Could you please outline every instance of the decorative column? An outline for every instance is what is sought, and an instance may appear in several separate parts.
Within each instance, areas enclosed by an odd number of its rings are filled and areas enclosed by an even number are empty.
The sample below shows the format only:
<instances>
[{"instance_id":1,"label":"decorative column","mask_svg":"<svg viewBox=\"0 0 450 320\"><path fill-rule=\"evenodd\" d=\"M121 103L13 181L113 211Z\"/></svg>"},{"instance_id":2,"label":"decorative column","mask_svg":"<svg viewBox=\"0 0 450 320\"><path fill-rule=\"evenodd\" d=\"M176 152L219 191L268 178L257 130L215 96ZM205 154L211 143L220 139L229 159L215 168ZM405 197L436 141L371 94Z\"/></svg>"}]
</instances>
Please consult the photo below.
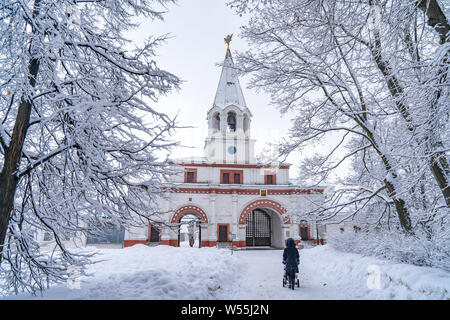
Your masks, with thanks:
<instances>
[{"instance_id":1,"label":"decorative column","mask_svg":"<svg viewBox=\"0 0 450 320\"><path fill-rule=\"evenodd\" d=\"M161 231L161 244L164 245L171 245L170 236L170 231L169 227L165 226L164 226Z\"/></svg>"},{"instance_id":2,"label":"decorative column","mask_svg":"<svg viewBox=\"0 0 450 320\"><path fill-rule=\"evenodd\" d=\"M236 132L244 132L244 127L243 123L244 121L244 117L242 113L240 113L236 115L236 122L237 120L236 128Z\"/></svg>"},{"instance_id":3,"label":"decorative column","mask_svg":"<svg viewBox=\"0 0 450 320\"><path fill-rule=\"evenodd\" d=\"M220 131L222 134L222 136L225 136L227 131L227 114L222 111L220 115Z\"/></svg>"},{"instance_id":4,"label":"decorative column","mask_svg":"<svg viewBox=\"0 0 450 320\"><path fill-rule=\"evenodd\" d=\"M291 226L290 230L291 232L291 236L294 240L297 246L301 241L300 230L300 218L299 216L300 212L298 211L293 211L301 207L297 205L297 201L295 195L291 194L290 196L289 194L289 208L287 213L288 213L292 214L290 218L291 222Z\"/></svg>"},{"instance_id":5,"label":"decorative column","mask_svg":"<svg viewBox=\"0 0 450 320\"><path fill-rule=\"evenodd\" d=\"M201 247L208 247L209 245L209 233L208 223L200 223L200 230L199 230L201 233Z\"/></svg>"},{"instance_id":6,"label":"decorative column","mask_svg":"<svg viewBox=\"0 0 450 320\"><path fill-rule=\"evenodd\" d=\"M212 247L216 246L217 243L216 224L212 222L216 222L216 214L217 216L216 207L216 194L210 194L209 197L210 222L207 225L206 231L207 229L207 234L205 234L205 238L208 242L208 247Z\"/></svg>"},{"instance_id":7,"label":"decorative column","mask_svg":"<svg viewBox=\"0 0 450 320\"><path fill-rule=\"evenodd\" d=\"M239 245L239 240L240 240L238 232L238 197L236 193L232 193L232 208L231 233L235 235L236 239L232 239L232 245L238 247Z\"/></svg>"}]
</instances>

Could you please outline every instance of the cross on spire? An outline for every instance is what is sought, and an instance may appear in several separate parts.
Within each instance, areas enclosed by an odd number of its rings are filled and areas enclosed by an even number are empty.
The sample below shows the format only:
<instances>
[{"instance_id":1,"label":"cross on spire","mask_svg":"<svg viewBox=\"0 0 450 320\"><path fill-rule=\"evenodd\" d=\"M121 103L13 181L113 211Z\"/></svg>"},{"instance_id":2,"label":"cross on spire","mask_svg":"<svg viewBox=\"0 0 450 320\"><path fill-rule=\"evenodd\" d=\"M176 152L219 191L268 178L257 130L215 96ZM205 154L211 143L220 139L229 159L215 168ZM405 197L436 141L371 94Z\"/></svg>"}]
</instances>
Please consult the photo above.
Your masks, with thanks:
<instances>
[{"instance_id":1,"label":"cross on spire","mask_svg":"<svg viewBox=\"0 0 450 320\"><path fill-rule=\"evenodd\" d=\"M226 45L227 43L227 50L230 50L230 46L229 48L230 43L232 40L232 38L233 34L229 35L228 35L224 38Z\"/></svg>"}]
</instances>

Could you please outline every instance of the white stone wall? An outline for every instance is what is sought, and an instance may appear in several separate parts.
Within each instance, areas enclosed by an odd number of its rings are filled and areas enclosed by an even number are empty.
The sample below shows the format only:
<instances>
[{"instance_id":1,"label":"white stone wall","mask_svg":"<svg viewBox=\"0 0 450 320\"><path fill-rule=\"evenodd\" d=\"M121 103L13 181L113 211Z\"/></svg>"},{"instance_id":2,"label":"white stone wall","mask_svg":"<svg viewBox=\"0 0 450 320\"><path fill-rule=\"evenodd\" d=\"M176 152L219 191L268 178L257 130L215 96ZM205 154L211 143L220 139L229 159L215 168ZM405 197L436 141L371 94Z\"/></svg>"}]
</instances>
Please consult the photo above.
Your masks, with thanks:
<instances>
[{"instance_id":1,"label":"white stone wall","mask_svg":"<svg viewBox=\"0 0 450 320\"><path fill-rule=\"evenodd\" d=\"M190 205L194 205L201 208L206 214L208 218L207 235L202 234L202 240L217 241L217 223L226 223L230 224L230 232L237 235L237 241L245 241L245 229L239 229L238 221L241 213L247 205L256 200L273 200L288 208L293 197L295 203L301 203L305 195L292 196L286 195L281 195L274 197L262 197L254 195L211 194L179 193L174 193L168 202L172 212L183 206ZM283 224L279 215L274 210L272 215L273 237L274 245L279 246L283 246L285 237L292 237L297 240L300 239L298 223L287 224ZM170 222L174 213L165 215L166 220ZM170 239L176 239L177 235L173 232Z\"/></svg>"},{"instance_id":2,"label":"white stone wall","mask_svg":"<svg viewBox=\"0 0 450 320\"><path fill-rule=\"evenodd\" d=\"M269 189L274 190L279 189L280 193L287 188L293 186L281 185L243 185L197 184L188 184L180 183L180 187L197 188L198 192L175 192L160 200L160 208L162 212L168 212L161 217L166 221L170 223L176 210L184 206L196 206L202 209L208 217L208 223L202 224L202 241L217 241L217 223L229 224L230 233L236 235L236 241L245 241L245 227L239 224L239 217L246 206L256 200L272 200L280 204L291 214L299 215L310 210L314 202L323 200L323 194L280 194L263 196L252 194L222 194L219 190L240 189L247 189L260 190ZM272 244L276 247L284 247L284 241L288 236L300 241L299 226L300 218L293 217L290 224L284 224L279 214L270 209L272 228ZM149 228L145 223L140 227L133 227L128 229L125 234L125 240L145 240L149 238ZM219 177L221 168L209 167L197 167L198 181L202 179L211 179L211 177ZM258 169L245 169L244 176L244 183L246 178L253 179L263 182L263 177ZM167 228L162 231L161 240L177 240L178 236L177 231ZM217 193L199 193L200 189L206 190L212 187L217 188ZM315 237L315 225L311 224L311 237ZM280 170L277 174L277 183L279 183L280 172L288 170ZM176 178L184 180L183 176Z\"/></svg>"}]
</instances>

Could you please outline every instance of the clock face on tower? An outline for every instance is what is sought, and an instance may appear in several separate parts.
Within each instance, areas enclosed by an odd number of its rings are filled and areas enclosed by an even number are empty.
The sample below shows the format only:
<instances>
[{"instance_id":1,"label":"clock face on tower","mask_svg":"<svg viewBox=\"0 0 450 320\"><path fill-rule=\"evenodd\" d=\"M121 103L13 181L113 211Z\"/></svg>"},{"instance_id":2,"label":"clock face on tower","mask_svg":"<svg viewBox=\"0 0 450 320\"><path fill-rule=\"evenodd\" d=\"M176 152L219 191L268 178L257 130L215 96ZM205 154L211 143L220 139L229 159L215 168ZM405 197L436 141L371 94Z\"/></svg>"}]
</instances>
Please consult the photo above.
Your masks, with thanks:
<instances>
[{"instance_id":1,"label":"clock face on tower","mask_svg":"<svg viewBox=\"0 0 450 320\"><path fill-rule=\"evenodd\" d=\"M231 146L229 147L228 148L228 152L231 154L235 154L237 150L235 146Z\"/></svg>"}]
</instances>

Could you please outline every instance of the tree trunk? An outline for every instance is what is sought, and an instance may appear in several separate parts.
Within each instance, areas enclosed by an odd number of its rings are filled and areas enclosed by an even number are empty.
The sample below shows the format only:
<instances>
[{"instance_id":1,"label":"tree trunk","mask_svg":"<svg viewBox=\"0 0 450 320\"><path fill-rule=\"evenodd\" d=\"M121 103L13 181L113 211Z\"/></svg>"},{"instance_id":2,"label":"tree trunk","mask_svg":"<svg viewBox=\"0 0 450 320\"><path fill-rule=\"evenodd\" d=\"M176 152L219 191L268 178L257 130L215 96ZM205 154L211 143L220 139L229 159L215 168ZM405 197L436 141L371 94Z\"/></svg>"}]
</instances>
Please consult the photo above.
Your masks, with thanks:
<instances>
[{"instance_id":1,"label":"tree trunk","mask_svg":"<svg viewBox=\"0 0 450 320\"><path fill-rule=\"evenodd\" d=\"M4 244L10 217L10 214L14 204L15 194L19 178L15 173L19 167L24 143L29 124L32 106L27 97L23 96L20 103L13 130L10 143L5 153L4 161L2 170L0 174L0 263L2 260ZM30 87L35 87L40 61L35 58L31 58L29 64L29 74L28 76ZM33 20L39 14L41 0L35 0L34 3L32 16ZM29 51L33 55L32 44L30 42ZM36 32L33 26L32 33Z\"/></svg>"},{"instance_id":2,"label":"tree trunk","mask_svg":"<svg viewBox=\"0 0 450 320\"><path fill-rule=\"evenodd\" d=\"M7 231L11 211L13 208L16 189L19 181L16 171L19 166L22 154L22 150L24 143L29 123L31 112L31 102L22 98L21 102L19 106L11 139L9 146L5 154L4 162L2 170L0 174L0 263L2 258L3 247ZM39 60L35 59L31 59L29 68L30 76L29 84L33 87L35 86L37 73L39 68Z\"/></svg>"},{"instance_id":3,"label":"tree trunk","mask_svg":"<svg viewBox=\"0 0 450 320\"><path fill-rule=\"evenodd\" d=\"M436 0L420 0L418 3L418 7L427 15L428 19L427 24L434 29L439 35L441 45L449 41L447 35L450 31L450 26L445 15ZM431 158L430 164L433 174L441 189L448 207L450 207L450 188L449 179L450 171L448 161L445 152L436 152ZM448 56L449 52L448 51L443 60L444 66L439 73L440 82L443 83L446 81L448 68L446 65L448 62ZM438 90L435 99L432 101L433 105L437 103L440 96L440 90ZM438 141L439 146L442 146L442 142Z\"/></svg>"},{"instance_id":4,"label":"tree trunk","mask_svg":"<svg viewBox=\"0 0 450 320\"><path fill-rule=\"evenodd\" d=\"M428 19L427 24L433 28L439 33L441 44L445 43L447 40L446 36L450 30L450 26L445 15L436 0L419 0L418 3L418 7L427 15Z\"/></svg>"},{"instance_id":5,"label":"tree trunk","mask_svg":"<svg viewBox=\"0 0 450 320\"><path fill-rule=\"evenodd\" d=\"M449 167L445 153L439 152L431 157L430 165L434 176L439 185L444 197L447 207L450 207L450 185L448 180L449 174Z\"/></svg>"},{"instance_id":6,"label":"tree trunk","mask_svg":"<svg viewBox=\"0 0 450 320\"><path fill-rule=\"evenodd\" d=\"M402 227L406 232L411 233L412 231L411 219L410 218L409 213L405 205L405 203L403 199L397 197L394 185L390 182L388 180L384 179L385 186L386 186L389 194L394 203L400 223Z\"/></svg>"}]
</instances>

